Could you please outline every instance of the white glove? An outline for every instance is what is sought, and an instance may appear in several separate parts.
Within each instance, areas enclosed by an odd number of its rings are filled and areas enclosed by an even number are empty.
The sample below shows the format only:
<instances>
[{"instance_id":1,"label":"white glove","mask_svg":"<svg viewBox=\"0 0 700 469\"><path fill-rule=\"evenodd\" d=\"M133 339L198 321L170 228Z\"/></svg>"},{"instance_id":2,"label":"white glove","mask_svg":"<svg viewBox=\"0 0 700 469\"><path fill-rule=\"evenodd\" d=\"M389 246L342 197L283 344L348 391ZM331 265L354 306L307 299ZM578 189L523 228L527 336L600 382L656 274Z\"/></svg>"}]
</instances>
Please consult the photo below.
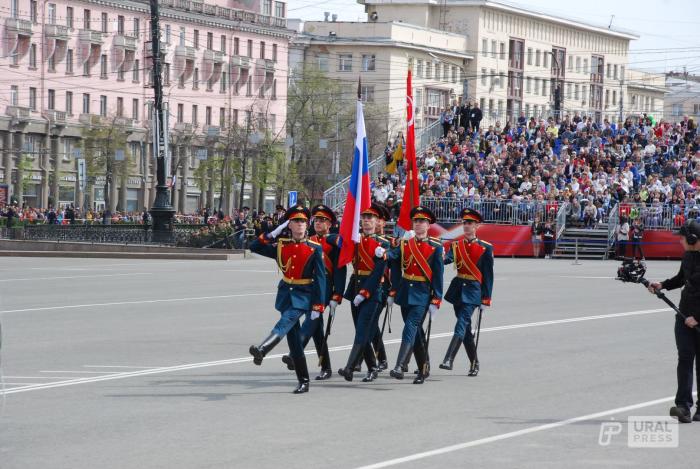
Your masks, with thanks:
<instances>
[{"instance_id":1,"label":"white glove","mask_svg":"<svg viewBox=\"0 0 700 469\"><path fill-rule=\"evenodd\" d=\"M408 230L410 231L406 231L403 236L403 239L408 240L414 237L415 237L415 231L413 230Z\"/></svg>"},{"instance_id":2,"label":"white glove","mask_svg":"<svg viewBox=\"0 0 700 469\"><path fill-rule=\"evenodd\" d=\"M387 299L387 304L390 308L391 307L394 305L394 298L393 296L389 296Z\"/></svg>"},{"instance_id":3,"label":"white glove","mask_svg":"<svg viewBox=\"0 0 700 469\"><path fill-rule=\"evenodd\" d=\"M337 308L338 304L338 302L334 300L331 300L329 303L329 308L332 308L330 309L335 310Z\"/></svg>"},{"instance_id":4,"label":"white glove","mask_svg":"<svg viewBox=\"0 0 700 469\"><path fill-rule=\"evenodd\" d=\"M310 316L311 320L315 320L319 318L320 318L321 314L320 312L316 311L312 311Z\"/></svg>"},{"instance_id":5,"label":"white glove","mask_svg":"<svg viewBox=\"0 0 700 469\"><path fill-rule=\"evenodd\" d=\"M281 232L286 228L289 223L289 220L287 220L272 231L266 236L270 239L273 239L280 235Z\"/></svg>"},{"instance_id":6,"label":"white glove","mask_svg":"<svg viewBox=\"0 0 700 469\"><path fill-rule=\"evenodd\" d=\"M431 318L435 318L439 310L438 306L434 304L430 304L429 309L429 313L431 317Z\"/></svg>"},{"instance_id":7,"label":"white glove","mask_svg":"<svg viewBox=\"0 0 700 469\"><path fill-rule=\"evenodd\" d=\"M365 299L366 298L362 295L358 294L353 300L353 303L356 307L360 305Z\"/></svg>"},{"instance_id":8,"label":"white glove","mask_svg":"<svg viewBox=\"0 0 700 469\"><path fill-rule=\"evenodd\" d=\"M386 251L386 249L385 249L380 246L378 246L375 250L375 256L380 258L383 257Z\"/></svg>"}]
</instances>

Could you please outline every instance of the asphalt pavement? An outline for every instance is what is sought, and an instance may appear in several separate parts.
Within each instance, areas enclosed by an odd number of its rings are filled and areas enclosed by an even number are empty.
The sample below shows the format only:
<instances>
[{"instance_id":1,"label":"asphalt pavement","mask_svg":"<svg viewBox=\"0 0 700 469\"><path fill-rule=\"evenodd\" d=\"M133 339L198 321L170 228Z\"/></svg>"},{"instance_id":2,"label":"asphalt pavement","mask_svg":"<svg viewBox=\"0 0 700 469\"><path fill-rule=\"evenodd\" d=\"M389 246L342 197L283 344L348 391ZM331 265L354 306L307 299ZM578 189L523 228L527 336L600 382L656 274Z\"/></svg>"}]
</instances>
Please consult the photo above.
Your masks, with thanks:
<instances>
[{"instance_id":1,"label":"asphalt pavement","mask_svg":"<svg viewBox=\"0 0 700 469\"><path fill-rule=\"evenodd\" d=\"M676 355L671 310L639 285L615 282L616 261L592 261L496 259L493 306L485 311L479 349L481 371L478 377L466 377L467 359L462 348L452 372L438 369L456 320L451 306L445 303L433 324L430 351L433 365L430 378L422 385L391 379L385 371L374 383L346 382L335 372L345 364L354 332L347 300L338 309L330 342L334 374L329 382L312 382L309 394L292 395L296 379L279 358L289 350L283 341L258 368L246 350L266 336L280 315L273 307L279 273L272 260L256 257L238 261L171 261L149 260L6 258L0 262L0 319L2 326L0 413L0 469L51 468L318 468L400 467L541 468L694 467L700 423L678 426L661 424L674 400ZM391 366L395 362L402 325L400 312L395 307L391 333L385 335ZM676 273L679 262L649 262L647 278L658 281ZM644 445L661 438L671 439L678 431L678 448L631 448L628 437ZM312 377L318 370L312 342L307 357ZM628 426L629 416L653 424L648 426ZM455 271L446 268L446 286ZM677 302L677 290L668 296Z\"/></svg>"}]
</instances>

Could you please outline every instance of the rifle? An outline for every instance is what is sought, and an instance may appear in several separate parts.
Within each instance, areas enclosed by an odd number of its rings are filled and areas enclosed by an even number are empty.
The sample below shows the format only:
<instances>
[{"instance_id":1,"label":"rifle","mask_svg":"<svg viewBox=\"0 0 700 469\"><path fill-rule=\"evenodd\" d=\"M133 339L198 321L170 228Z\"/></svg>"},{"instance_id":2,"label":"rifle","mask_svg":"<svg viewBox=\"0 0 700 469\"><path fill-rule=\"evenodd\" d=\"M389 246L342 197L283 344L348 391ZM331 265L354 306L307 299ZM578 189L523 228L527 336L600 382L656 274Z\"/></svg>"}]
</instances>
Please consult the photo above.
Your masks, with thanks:
<instances>
[{"instance_id":1,"label":"rifle","mask_svg":"<svg viewBox=\"0 0 700 469\"><path fill-rule=\"evenodd\" d=\"M326 327L326 329L321 347L319 351L319 359L318 366L322 368L323 364L324 350L327 346L327 340L330 335L333 321L334 320L335 312L336 307L332 306L330 309L330 313Z\"/></svg>"}]
</instances>

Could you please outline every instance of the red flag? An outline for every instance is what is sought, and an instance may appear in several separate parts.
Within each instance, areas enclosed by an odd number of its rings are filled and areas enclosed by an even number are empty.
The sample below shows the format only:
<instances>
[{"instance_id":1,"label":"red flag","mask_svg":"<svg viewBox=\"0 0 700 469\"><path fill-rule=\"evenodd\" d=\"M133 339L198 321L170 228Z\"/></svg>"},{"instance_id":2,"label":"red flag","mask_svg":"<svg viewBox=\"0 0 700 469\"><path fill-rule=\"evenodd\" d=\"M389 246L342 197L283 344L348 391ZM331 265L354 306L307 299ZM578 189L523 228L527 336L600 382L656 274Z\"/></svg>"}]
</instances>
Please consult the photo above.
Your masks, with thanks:
<instances>
[{"instance_id":1,"label":"red flag","mask_svg":"<svg viewBox=\"0 0 700 469\"><path fill-rule=\"evenodd\" d=\"M410 218L410 211L420 203L417 162L416 158L415 143L414 116L414 104L412 94L412 73L409 68L407 79L407 126L406 151L404 161L407 174L400 214L397 225L407 231L412 229L412 224Z\"/></svg>"}]
</instances>

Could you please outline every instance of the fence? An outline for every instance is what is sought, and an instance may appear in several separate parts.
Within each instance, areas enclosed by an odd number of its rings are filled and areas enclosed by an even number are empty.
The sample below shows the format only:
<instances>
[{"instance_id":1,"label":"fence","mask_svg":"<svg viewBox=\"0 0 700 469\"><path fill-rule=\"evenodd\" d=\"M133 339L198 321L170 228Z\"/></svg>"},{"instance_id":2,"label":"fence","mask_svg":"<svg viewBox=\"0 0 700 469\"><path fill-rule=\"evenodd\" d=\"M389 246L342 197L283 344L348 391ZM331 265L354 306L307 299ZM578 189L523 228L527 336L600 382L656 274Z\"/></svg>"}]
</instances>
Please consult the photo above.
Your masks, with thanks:
<instances>
[{"instance_id":1,"label":"fence","mask_svg":"<svg viewBox=\"0 0 700 469\"><path fill-rule=\"evenodd\" d=\"M429 197L421 197L421 204L434 212L438 223L456 223L460 221L460 213L462 209L469 208L479 211L485 223L524 225L530 224L537 216L543 222L549 213L554 218L552 211L556 214L559 207L559 203L529 201L525 202L516 202L509 200L495 199L483 200Z\"/></svg>"},{"instance_id":2,"label":"fence","mask_svg":"<svg viewBox=\"0 0 700 469\"><path fill-rule=\"evenodd\" d=\"M154 241L153 232L142 225L128 224L102 225L29 225L4 230L0 234L6 238L36 241L90 242L95 243L134 244L162 244L184 246L188 246L194 234L200 231L204 225L194 225L176 224L171 232L168 232L164 238L159 237L158 242Z\"/></svg>"}]
</instances>

